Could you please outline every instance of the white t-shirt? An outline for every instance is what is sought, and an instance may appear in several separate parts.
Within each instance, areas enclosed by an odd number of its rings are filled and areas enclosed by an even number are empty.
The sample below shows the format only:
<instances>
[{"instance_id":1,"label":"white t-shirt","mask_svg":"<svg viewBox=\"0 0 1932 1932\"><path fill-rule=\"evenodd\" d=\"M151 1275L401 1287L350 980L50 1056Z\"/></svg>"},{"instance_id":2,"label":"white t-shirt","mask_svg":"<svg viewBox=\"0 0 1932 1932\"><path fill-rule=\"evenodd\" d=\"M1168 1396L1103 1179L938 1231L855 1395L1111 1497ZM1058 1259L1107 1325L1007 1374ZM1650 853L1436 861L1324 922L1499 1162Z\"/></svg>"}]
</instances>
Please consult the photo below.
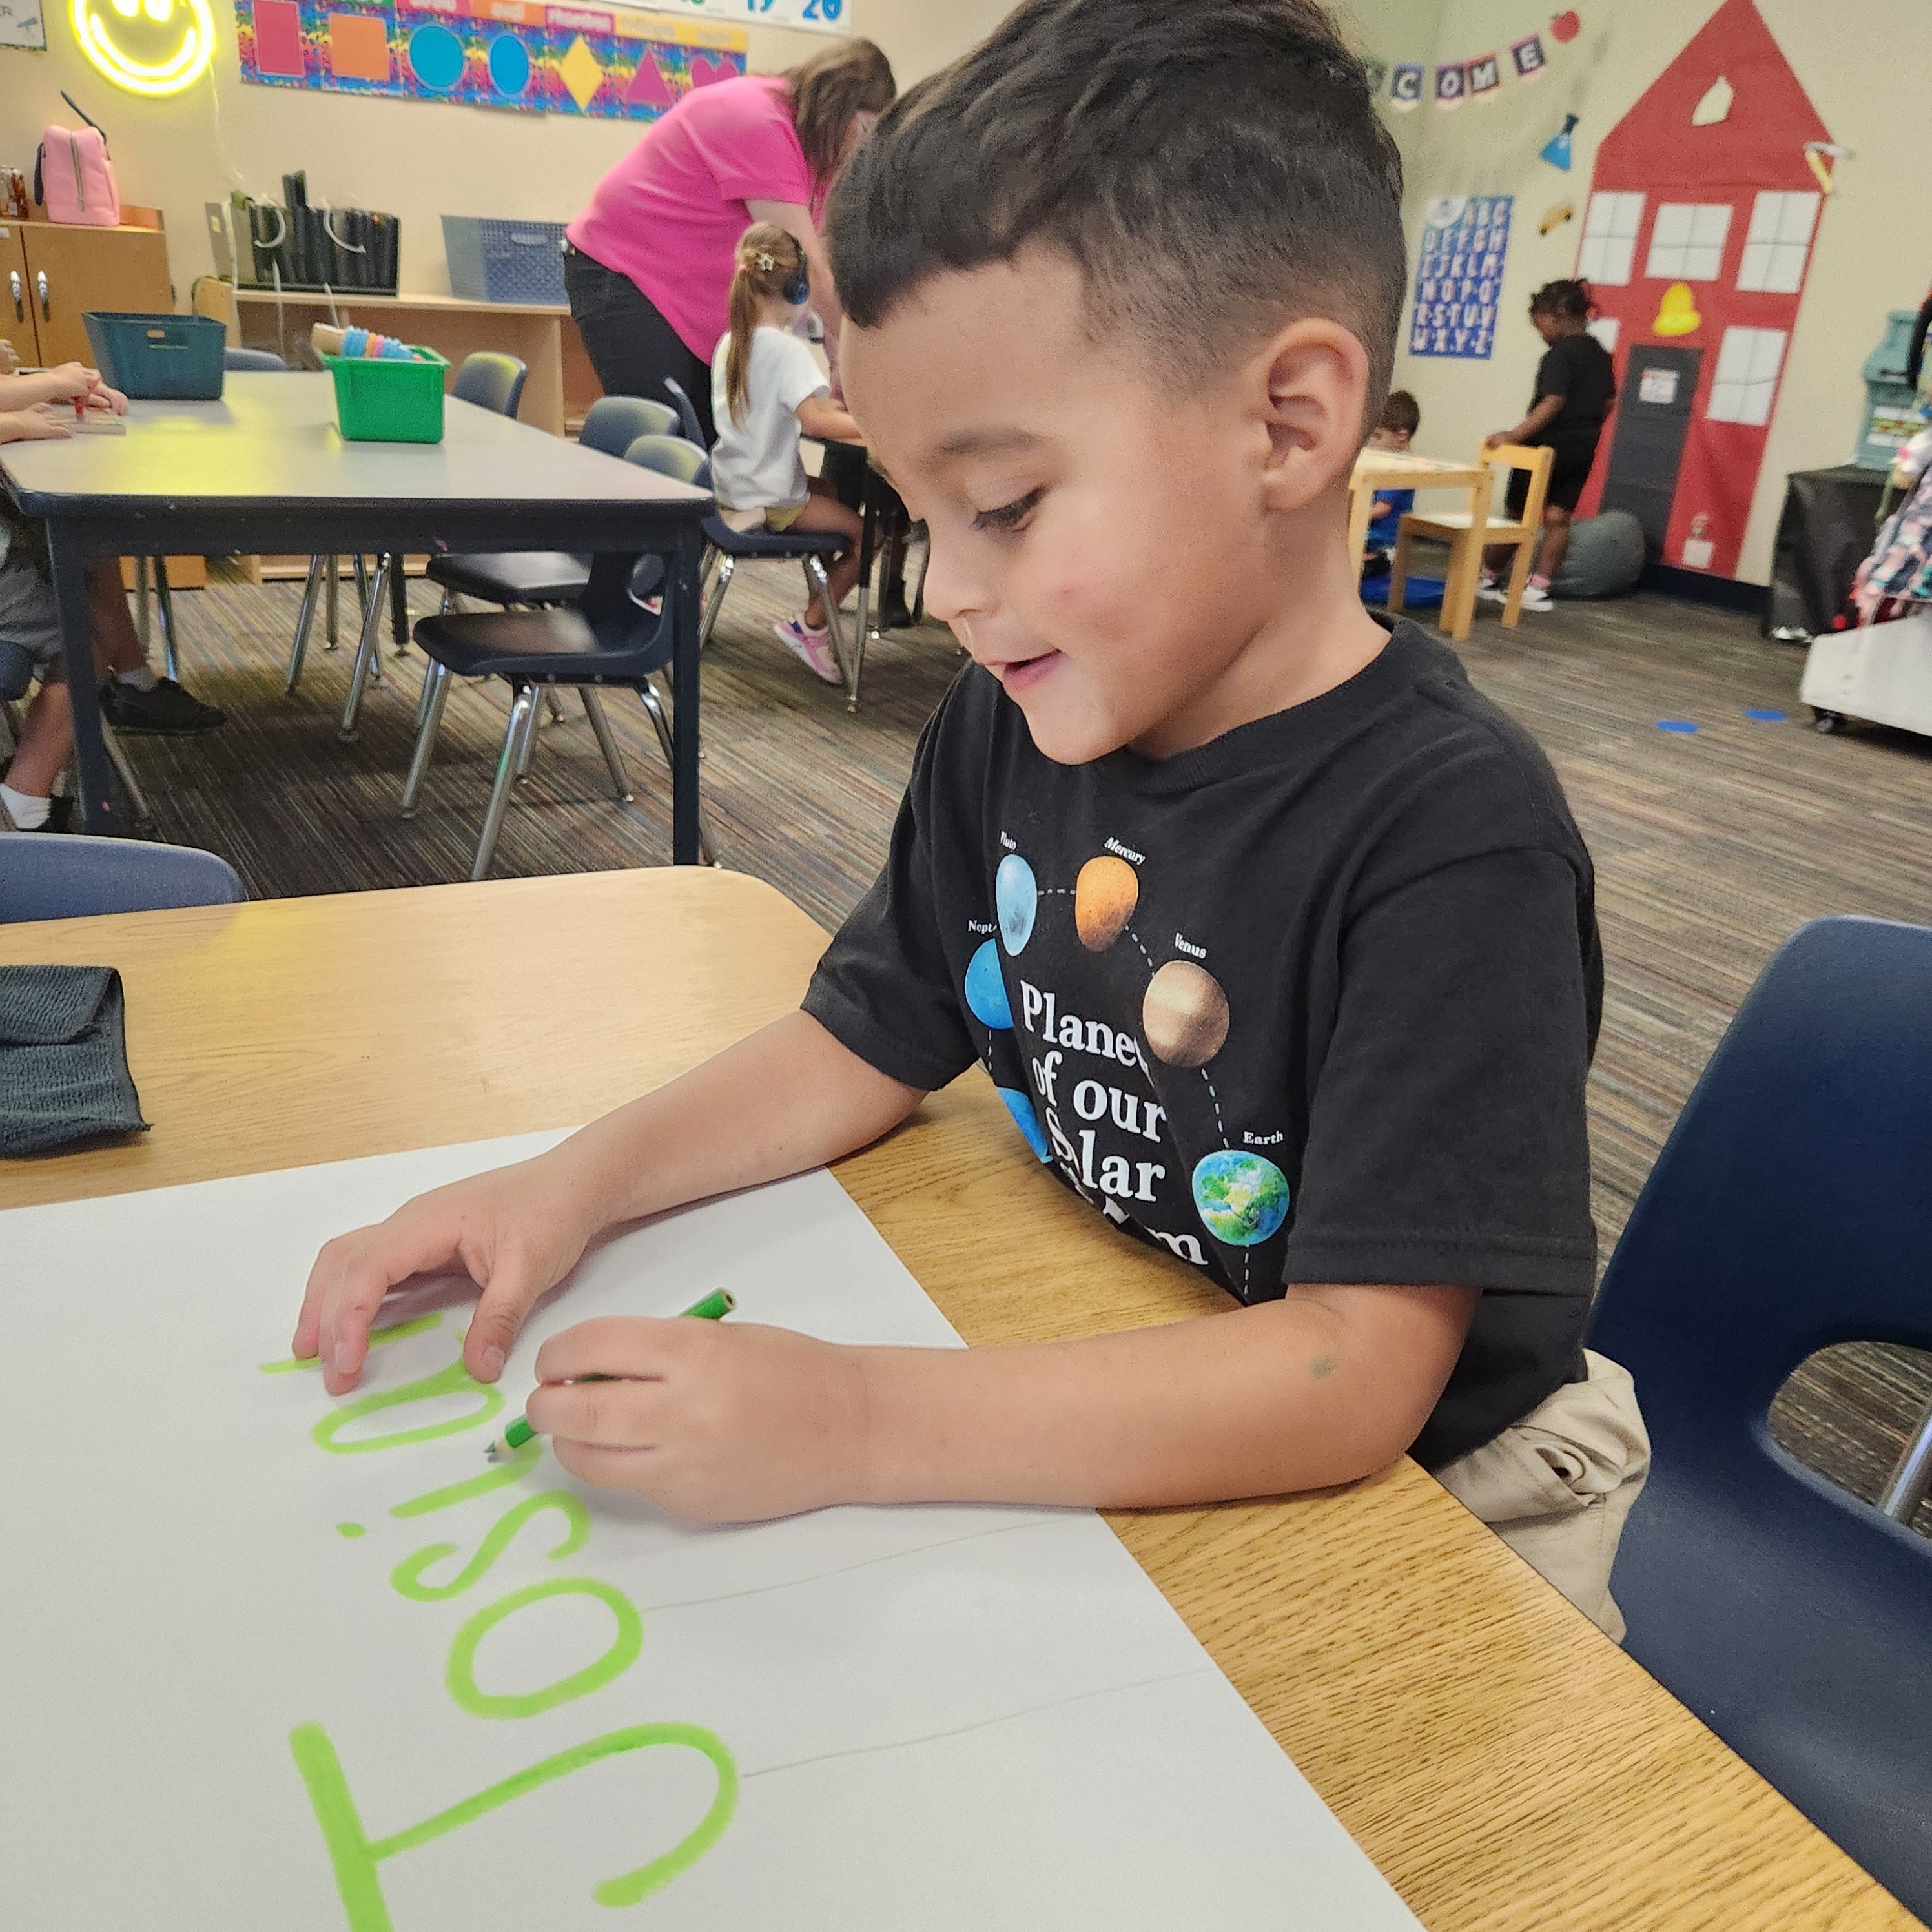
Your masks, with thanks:
<instances>
[{"instance_id":1,"label":"white t-shirt","mask_svg":"<svg viewBox=\"0 0 1932 1932\"><path fill-rule=\"evenodd\" d=\"M830 395L830 383L805 340L770 326L754 331L749 358L748 392L741 422L733 421L727 394L727 365L730 344L729 332L718 342L712 361L712 409L717 439L712 453L713 488L719 502L736 510L780 508L804 502L809 491L800 452L800 427L796 412L800 404L814 395Z\"/></svg>"}]
</instances>

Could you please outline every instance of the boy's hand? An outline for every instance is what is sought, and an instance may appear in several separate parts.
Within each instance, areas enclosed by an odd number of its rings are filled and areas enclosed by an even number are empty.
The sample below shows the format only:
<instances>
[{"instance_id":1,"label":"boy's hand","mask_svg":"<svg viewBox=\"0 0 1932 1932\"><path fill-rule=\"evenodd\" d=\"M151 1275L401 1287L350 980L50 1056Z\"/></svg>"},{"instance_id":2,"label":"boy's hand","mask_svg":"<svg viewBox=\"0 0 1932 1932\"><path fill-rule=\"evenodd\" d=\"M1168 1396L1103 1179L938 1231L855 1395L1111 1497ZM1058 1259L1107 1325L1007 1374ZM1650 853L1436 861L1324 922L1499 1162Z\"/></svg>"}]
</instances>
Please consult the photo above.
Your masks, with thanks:
<instances>
[{"instance_id":1,"label":"boy's hand","mask_svg":"<svg viewBox=\"0 0 1932 1932\"><path fill-rule=\"evenodd\" d=\"M63 439L74 435L72 414L64 408L44 404L0 415L0 442Z\"/></svg>"},{"instance_id":2,"label":"boy's hand","mask_svg":"<svg viewBox=\"0 0 1932 1932\"><path fill-rule=\"evenodd\" d=\"M368 1333L390 1288L416 1276L464 1271L483 1291L464 1342L464 1363L476 1380L492 1383L500 1376L508 1351L534 1303L574 1266L599 1224L595 1214L574 1198L567 1174L538 1158L469 1178L413 1198L381 1223L335 1238L323 1246L311 1270L293 1339L292 1353L302 1359L320 1355L326 1390L339 1395L354 1388L367 1355Z\"/></svg>"},{"instance_id":3,"label":"boy's hand","mask_svg":"<svg viewBox=\"0 0 1932 1932\"><path fill-rule=\"evenodd\" d=\"M125 394L106 384L97 376L86 400L88 408L110 410L118 416L125 416L128 410L128 399Z\"/></svg>"},{"instance_id":4,"label":"boy's hand","mask_svg":"<svg viewBox=\"0 0 1932 1932\"><path fill-rule=\"evenodd\" d=\"M46 391L51 398L85 402L101 384L98 373L75 360L46 370L36 380L36 386Z\"/></svg>"},{"instance_id":5,"label":"boy's hand","mask_svg":"<svg viewBox=\"0 0 1932 1932\"><path fill-rule=\"evenodd\" d=\"M861 1498L868 1411L863 1352L757 1324L682 1318L598 1318L554 1335L538 1352L536 1369L542 1383L525 1406L530 1424L550 1438L559 1464L586 1483L632 1490L681 1518L709 1522L757 1521ZM586 1383L572 1379L592 1375L622 1379Z\"/></svg>"},{"instance_id":6,"label":"boy's hand","mask_svg":"<svg viewBox=\"0 0 1932 1932\"><path fill-rule=\"evenodd\" d=\"M22 359L10 340L0 338L0 374L12 374L22 366Z\"/></svg>"}]
</instances>

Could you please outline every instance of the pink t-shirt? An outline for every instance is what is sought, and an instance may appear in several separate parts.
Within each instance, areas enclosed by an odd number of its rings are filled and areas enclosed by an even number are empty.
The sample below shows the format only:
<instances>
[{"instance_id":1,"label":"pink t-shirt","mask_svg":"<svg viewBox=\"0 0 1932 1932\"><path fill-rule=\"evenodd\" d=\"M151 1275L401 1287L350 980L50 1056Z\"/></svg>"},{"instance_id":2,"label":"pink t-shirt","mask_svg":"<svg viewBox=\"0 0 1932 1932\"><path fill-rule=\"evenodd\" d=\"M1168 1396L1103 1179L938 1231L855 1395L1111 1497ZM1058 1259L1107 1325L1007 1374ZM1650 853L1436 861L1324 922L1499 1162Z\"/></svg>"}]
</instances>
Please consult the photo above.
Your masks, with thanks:
<instances>
[{"instance_id":1,"label":"pink t-shirt","mask_svg":"<svg viewBox=\"0 0 1932 1932\"><path fill-rule=\"evenodd\" d=\"M633 148L598 184L588 209L567 230L571 242L584 254L631 279L665 317L687 346L708 364L712 346L728 326L728 296L737 240L752 221L746 203L754 199L813 206L820 194L794 129L788 86L780 77L746 76L694 88L652 126Z\"/></svg>"}]
</instances>

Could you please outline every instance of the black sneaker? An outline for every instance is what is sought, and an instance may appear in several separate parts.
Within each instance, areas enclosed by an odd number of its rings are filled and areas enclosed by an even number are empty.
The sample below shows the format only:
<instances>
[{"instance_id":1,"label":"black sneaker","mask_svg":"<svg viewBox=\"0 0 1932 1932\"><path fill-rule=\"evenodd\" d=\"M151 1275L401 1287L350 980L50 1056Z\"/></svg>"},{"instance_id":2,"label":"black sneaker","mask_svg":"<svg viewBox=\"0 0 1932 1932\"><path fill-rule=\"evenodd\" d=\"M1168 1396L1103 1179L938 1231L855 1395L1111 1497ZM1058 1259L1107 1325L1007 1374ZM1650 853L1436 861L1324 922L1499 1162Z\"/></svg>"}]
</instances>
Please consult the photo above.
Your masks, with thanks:
<instances>
[{"instance_id":1,"label":"black sneaker","mask_svg":"<svg viewBox=\"0 0 1932 1932\"><path fill-rule=\"evenodd\" d=\"M142 690L116 679L101 688L100 707L106 722L117 733L134 735L193 735L214 729L226 723L225 712L200 702L175 680L161 677L150 690Z\"/></svg>"}]
</instances>

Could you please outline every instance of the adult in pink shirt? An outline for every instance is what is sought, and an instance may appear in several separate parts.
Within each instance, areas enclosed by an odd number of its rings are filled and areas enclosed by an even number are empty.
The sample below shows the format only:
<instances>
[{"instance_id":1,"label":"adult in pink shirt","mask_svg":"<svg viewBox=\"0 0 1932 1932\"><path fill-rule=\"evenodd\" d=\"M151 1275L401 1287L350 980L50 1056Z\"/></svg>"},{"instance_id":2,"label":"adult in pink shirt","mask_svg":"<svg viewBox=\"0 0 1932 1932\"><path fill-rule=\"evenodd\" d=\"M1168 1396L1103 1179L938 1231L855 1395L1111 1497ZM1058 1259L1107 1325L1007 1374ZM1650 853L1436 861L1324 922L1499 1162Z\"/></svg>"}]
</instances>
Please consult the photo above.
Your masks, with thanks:
<instances>
[{"instance_id":1,"label":"adult in pink shirt","mask_svg":"<svg viewBox=\"0 0 1932 1932\"><path fill-rule=\"evenodd\" d=\"M825 326L827 350L836 357L841 313L817 232L816 220L833 176L876 116L894 100L896 84L885 55L868 40L841 40L782 75L742 76L692 89L658 120L598 186L589 208L568 229L565 280L573 316L604 392L667 400L664 379L675 376L695 405L710 440L710 361L728 323L728 302L737 238L754 221L771 222L795 235L806 252L814 307Z\"/></svg>"}]
</instances>

